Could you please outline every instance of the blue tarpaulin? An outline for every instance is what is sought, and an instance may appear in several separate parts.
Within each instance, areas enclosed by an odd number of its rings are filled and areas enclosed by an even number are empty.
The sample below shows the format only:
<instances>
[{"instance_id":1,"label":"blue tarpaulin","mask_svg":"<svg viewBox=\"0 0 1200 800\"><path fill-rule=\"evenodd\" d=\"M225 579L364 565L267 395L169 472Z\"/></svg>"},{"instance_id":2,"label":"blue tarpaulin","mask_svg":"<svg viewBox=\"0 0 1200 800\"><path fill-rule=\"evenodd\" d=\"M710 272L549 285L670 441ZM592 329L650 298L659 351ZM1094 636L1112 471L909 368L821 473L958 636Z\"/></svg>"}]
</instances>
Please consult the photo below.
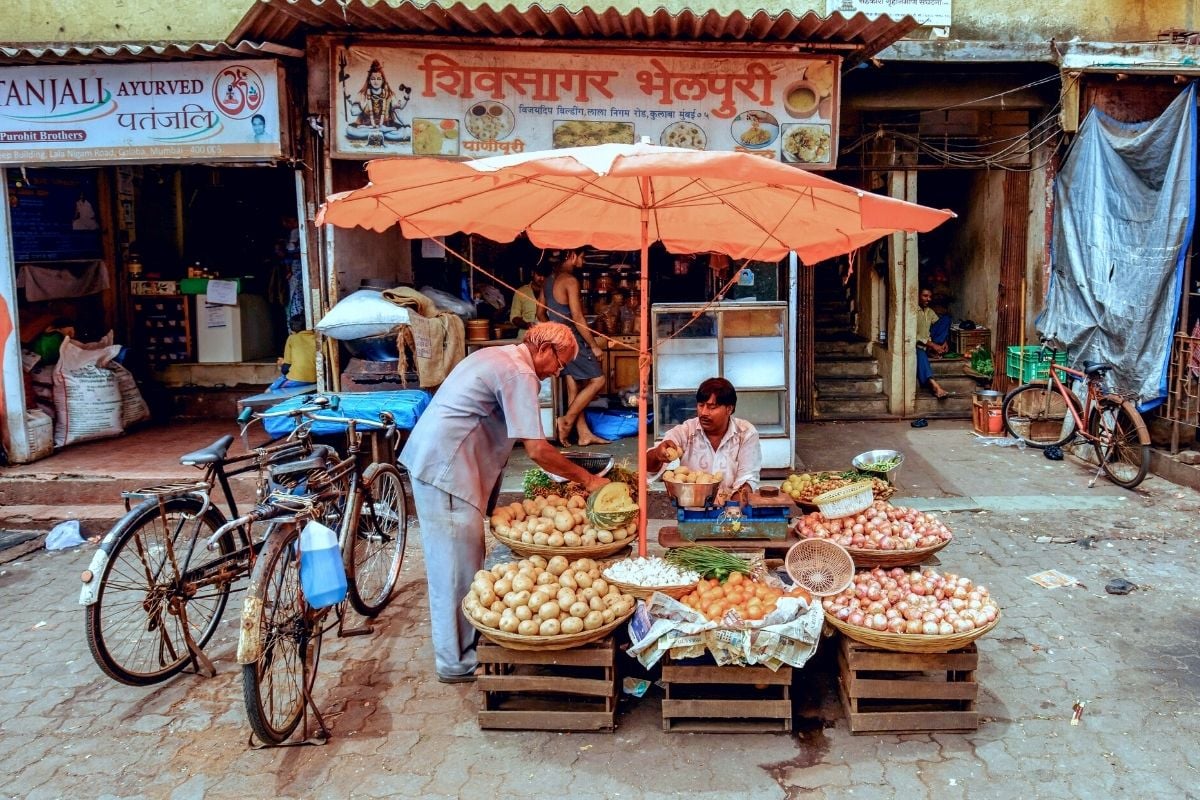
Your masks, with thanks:
<instances>
[{"instance_id":1,"label":"blue tarpaulin","mask_svg":"<svg viewBox=\"0 0 1200 800\"><path fill-rule=\"evenodd\" d=\"M1085 119L1056 180L1052 248L1052 275L1045 308L1037 321L1039 333L1066 346L1074 366L1090 361L1113 364L1115 385L1138 393L1143 410L1157 406L1166 395L1168 359L1178 312L1184 261L1188 250L1195 212L1197 127L1196 82L1191 83L1157 120L1123 124L1094 108Z\"/></svg>"}]
</instances>

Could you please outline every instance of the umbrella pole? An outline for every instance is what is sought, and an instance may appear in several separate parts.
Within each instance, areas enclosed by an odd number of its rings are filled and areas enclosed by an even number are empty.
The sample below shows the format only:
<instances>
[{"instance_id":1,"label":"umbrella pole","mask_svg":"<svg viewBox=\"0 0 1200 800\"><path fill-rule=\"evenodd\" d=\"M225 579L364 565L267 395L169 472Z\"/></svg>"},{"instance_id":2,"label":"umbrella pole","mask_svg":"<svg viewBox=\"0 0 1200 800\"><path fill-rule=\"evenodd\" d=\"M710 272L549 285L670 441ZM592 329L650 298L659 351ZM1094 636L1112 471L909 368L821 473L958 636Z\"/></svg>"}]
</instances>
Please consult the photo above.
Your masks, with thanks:
<instances>
[{"instance_id":1,"label":"umbrella pole","mask_svg":"<svg viewBox=\"0 0 1200 800\"><path fill-rule=\"evenodd\" d=\"M641 272L639 291L640 295L639 346L638 439L638 504L639 508L638 525L638 553L642 558L647 555L648 478L647 449L647 400L650 357L648 345L649 335L649 295L648 291L649 275L648 250L649 226L649 195L648 178L641 179L642 187L641 230L641 247L640 252Z\"/></svg>"}]
</instances>

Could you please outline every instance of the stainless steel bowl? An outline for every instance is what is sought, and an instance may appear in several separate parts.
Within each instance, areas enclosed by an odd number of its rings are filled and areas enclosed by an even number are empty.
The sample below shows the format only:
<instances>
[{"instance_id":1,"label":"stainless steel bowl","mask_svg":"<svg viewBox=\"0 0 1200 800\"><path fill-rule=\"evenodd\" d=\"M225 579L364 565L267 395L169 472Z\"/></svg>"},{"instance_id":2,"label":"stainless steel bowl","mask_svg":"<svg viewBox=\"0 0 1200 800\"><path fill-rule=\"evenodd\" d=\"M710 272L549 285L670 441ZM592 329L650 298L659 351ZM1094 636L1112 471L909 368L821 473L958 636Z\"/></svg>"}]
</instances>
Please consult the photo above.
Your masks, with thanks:
<instances>
[{"instance_id":1,"label":"stainless steel bowl","mask_svg":"<svg viewBox=\"0 0 1200 800\"><path fill-rule=\"evenodd\" d=\"M904 458L903 453L893 450L880 449L865 452L858 455L852 460L852 466L859 471L878 474L882 476L891 484L895 482L895 476L903 462ZM873 464L885 461L897 458L897 463L892 469L885 471L871 468Z\"/></svg>"},{"instance_id":2,"label":"stainless steel bowl","mask_svg":"<svg viewBox=\"0 0 1200 800\"><path fill-rule=\"evenodd\" d=\"M690 509L704 509L715 496L719 483L683 483L664 480L668 495L673 498L680 507Z\"/></svg>"}]
</instances>

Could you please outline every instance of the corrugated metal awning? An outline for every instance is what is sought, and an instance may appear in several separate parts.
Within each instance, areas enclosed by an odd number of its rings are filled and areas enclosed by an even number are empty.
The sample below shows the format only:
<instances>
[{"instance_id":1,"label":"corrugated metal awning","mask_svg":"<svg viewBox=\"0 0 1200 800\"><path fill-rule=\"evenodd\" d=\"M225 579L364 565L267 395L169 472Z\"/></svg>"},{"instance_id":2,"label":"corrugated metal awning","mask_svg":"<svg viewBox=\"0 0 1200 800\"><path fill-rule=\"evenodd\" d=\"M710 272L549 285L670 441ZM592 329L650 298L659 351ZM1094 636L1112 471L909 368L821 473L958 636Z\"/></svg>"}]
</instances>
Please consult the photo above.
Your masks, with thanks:
<instances>
[{"instance_id":1,"label":"corrugated metal awning","mask_svg":"<svg viewBox=\"0 0 1200 800\"><path fill-rule=\"evenodd\" d=\"M800 50L839 50L850 65L874 56L919 25L911 16L897 21L885 16L872 19L860 13L847 18L836 12L824 18L811 11L796 15L780 0L760 0L757 6L739 6L738 0L708 0L704 9L690 7L687 0L658 0L652 8L641 8L632 0L609 0L607 9L593 8L581 0L565 0L549 8L527 0L519 0L497 8L482 0L425 0L258 0L242 19L227 41L270 41L302 48L304 36L314 33L377 33L481 37L523 37L545 39L578 40L774 43L795 45Z\"/></svg>"},{"instance_id":2,"label":"corrugated metal awning","mask_svg":"<svg viewBox=\"0 0 1200 800\"><path fill-rule=\"evenodd\" d=\"M169 42L78 45L14 45L0 46L0 65L51 64L72 64L114 61L123 62L186 60L227 58L240 56L298 58L305 56L302 50L268 42L260 44L244 41L233 44L222 42L173 43Z\"/></svg>"}]
</instances>

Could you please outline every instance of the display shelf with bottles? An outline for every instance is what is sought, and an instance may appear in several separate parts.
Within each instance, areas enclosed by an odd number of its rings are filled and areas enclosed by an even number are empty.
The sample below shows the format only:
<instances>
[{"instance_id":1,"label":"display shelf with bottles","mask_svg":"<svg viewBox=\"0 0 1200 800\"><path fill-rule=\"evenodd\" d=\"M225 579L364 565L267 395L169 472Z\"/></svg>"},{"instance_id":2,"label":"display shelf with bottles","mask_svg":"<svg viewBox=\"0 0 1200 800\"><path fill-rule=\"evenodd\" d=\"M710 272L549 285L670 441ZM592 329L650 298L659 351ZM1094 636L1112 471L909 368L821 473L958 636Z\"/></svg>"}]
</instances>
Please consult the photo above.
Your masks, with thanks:
<instances>
[{"instance_id":1,"label":"display shelf with bottles","mask_svg":"<svg viewBox=\"0 0 1200 800\"><path fill-rule=\"evenodd\" d=\"M190 298L185 295L134 295L132 299L133 325L136 344L148 365L158 368L171 364L192 361L192 336L190 320Z\"/></svg>"}]
</instances>

